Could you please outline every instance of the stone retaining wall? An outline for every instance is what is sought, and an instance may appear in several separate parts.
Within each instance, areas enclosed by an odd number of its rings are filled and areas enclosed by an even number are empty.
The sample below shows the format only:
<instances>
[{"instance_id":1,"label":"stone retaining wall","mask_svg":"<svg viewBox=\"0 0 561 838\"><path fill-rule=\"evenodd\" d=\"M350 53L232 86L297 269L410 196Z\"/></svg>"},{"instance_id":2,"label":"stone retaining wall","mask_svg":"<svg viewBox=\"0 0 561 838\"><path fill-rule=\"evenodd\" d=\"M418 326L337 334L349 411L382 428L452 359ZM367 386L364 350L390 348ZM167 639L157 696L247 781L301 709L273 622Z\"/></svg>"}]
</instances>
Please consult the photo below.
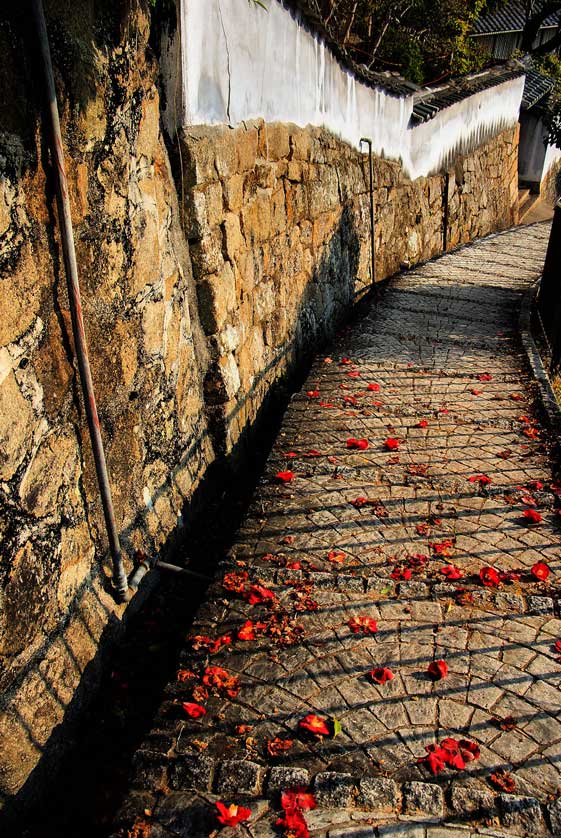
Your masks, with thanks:
<instances>
[{"instance_id":1,"label":"stone retaining wall","mask_svg":"<svg viewBox=\"0 0 561 838\"><path fill-rule=\"evenodd\" d=\"M205 384L209 412L222 449L229 452L248 423L252 421L271 383L336 325L353 301L370 287L370 209L368 159L324 130L257 121L232 129L223 126L187 128L182 135L183 180L185 191L185 224L197 287L200 313L213 363ZM441 253L443 244L443 209L445 180L443 175L409 181L404 175L400 164L374 158L376 276L379 281L396 272L403 264L411 265ZM453 247L518 222L517 160L518 128L508 129L467 157L458 159L448 175L448 247Z\"/></svg>"},{"instance_id":2,"label":"stone retaining wall","mask_svg":"<svg viewBox=\"0 0 561 838\"><path fill-rule=\"evenodd\" d=\"M269 390L338 323L370 285L369 192L365 158L323 130L254 123L237 128L188 129L181 140L184 201L180 207L160 123L157 67L149 47L150 20L140 7L86 0L71 9L61 0L46 3L52 37L87 333L119 529L129 568L136 549L152 555L172 544L191 511L192 496L211 463L231 452L255 420ZM5 304L0 309L0 680L3 700L0 722L0 808L20 792L25 793L64 744L64 722L76 713L99 672L99 651L118 631L126 609L111 598L104 528L76 370L47 146L38 117L39 94L27 65L25 43L16 26L0 28L4 59L0 77L0 168L0 280ZM377 278L441 251L443 177L407 181L398 164L375 160ZM450 179L450 246L516 222L516 133L513 128L456 164Z\"/></svg>"}]
</instances>

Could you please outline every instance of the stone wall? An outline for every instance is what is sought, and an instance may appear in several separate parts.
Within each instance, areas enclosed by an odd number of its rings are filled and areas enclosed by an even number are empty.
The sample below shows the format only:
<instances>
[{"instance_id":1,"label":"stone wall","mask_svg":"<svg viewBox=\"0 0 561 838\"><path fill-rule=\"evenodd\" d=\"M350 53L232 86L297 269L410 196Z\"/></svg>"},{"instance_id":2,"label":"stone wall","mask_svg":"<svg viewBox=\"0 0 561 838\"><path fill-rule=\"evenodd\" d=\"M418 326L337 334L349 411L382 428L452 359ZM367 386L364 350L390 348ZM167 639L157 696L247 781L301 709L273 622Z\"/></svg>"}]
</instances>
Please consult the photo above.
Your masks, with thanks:
<instances>
[{"instance_id":1,"label":"stone wall","mask_svg":"<svg viewBox=\"0 0 561 838\"><path fill-rule=\"evenodd\" d=\"M3 62L0 72L0 233L0 442L0 654L0 806L21 788L46 751L57 751L63 731L57 728L69 715L97 674L99 643L119 629L125 608L115 604L110 588L106 537L77 374L46 137L39 116L40 89L23 22L15 18L0 28ZM137 548L152 556L181 528L183 511L215 454L208 432L202 383L207 365L207 346L199 323L187 245L181 229L177 196L160 124L160 100L156 83L158 68L148 49L149 19L137 4L90 1L73 4L54 0L46 4L61 113L86 328L118 524L129 570Z\"/></svg>"},{"instance_id":2,"label":"stone wall","mask_svg":"<svg viewBox=\"0 0 561 838\"><path fill-rule=\"evenodd\" d=\"M199 309L213 363L205 387L213 427L222 449L229 452L247 423L252 421L270 385L298 358L332 330L352 302L370 287L370 207L368 159L324 130L257 121L233 129L222 127L186 128L181 139L185 201L185 222L198 292ZM399 164L374 158L376 276L379 281L398 271L401 265L411 265L439 254L443 245L443 210L445 179L443 175L409 181ZM517 165L518 127L507 130L465 158L459 158L448 174L448 247L455 246L517 222Z\"/></svg>"},{"instance_id":3,"label":"stone wall","mask_svg":"<svg viewBox=\"0 0 561 838\"><path fill-rule=\"evenodd\" d=\"M369 191L366 159L324 130L251 122L237 128L193 128L184 132L180 146L181 172L174 180L162 131L157 63L150 48L150 17L142 5L124 0L49 0L46 4L59 94L87 334L119 530L130 570L135 550L151 554L168 549L190 515L193 495L212 462L238 452L243 434L255 421L270 390L332 330L370 285ZM0 24L3 62L0 74L0 277L4 304L0 309L0 628L0 808L19 793L25 796L64 744L65 722L77 713L99 670L99 652L116 633L138 598L126 609L112 600L106 539L75 364L47 144L39 115L40 96L24 18ZM377 278L441 252L443 176L408 182L398 164L375 160ZM450 245L511 225L516 219L516 132L510 129L455 165L450 174Z\"/></svg>"}]
</instances>

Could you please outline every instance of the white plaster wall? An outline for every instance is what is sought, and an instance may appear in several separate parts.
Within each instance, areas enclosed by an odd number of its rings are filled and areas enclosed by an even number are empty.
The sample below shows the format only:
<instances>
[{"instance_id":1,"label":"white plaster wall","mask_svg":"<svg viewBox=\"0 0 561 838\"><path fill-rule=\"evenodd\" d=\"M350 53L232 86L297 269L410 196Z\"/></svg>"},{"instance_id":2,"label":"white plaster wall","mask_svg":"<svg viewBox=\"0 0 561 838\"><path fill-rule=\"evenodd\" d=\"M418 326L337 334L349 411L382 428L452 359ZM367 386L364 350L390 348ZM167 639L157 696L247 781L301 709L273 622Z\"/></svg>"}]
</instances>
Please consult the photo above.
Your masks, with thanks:
<instances>
[{"instance_id":1,"label":"white plaster wall","mask_svg":"<svg viewBox=\"0 0 561 838\"><path fill-rule=\"evenodd\" d=\"M247 119L262 118L266 120L325 127L357 148L361 137L371 137L375 154L403 161L405 172L413 178L435 172L457 152L465 153L517 122L524 81L522 77L470 97L440 112L433 120L410 129L408 125L413 107L413 96L396 97L358 81L338 63L320 39L307 32L297 17L287 10L279 0L267 0L268 13L245 0L180 0L182 33L181 56L183 101L182 120L183 125L210 124L237 124Z\"/></svg>"},{"instance_id":2,"label":"white plaster wall","mask_svg":"<svg viewBox=\"0 0 561 838\"><path fill-rule=\"evenodd\" d=\"M466 154L492 137L515 125L517 121L526 77L522 76L475 94L438 112L433 119L409 129L409 157L404 160L404 166L414 177L439 172L456 154Z\"/></svg>"},{"instance_id":3,"label":"white plaster wall","mask_svg":"<svg viewBox=\"0 0 561 838\"><path fill-rule=\"evenodd\" d=\"M546 176L552 167L561 157L561 149L557 148L556 146L548 145L546 151L544 163L542 177L542 181Z\"/></svg>"},{"instance_id":4,"label":"white plaster wall","mask_svg":"<svg viewBox=\"0 0 561 838\"><path fill-rule=\"evenodd\" d=\"M249 4L246 0L182 0L182 62L184 81L184 124L205 124L228 123L234 125L246 119L262 118L268 121L291 122L303 127L309 124L325 127L356 147L362 136L372 137L375 153L402 157L407 124L412 110L412 97L400 98L359 83L351 73L342 68L323 43L308 33L292 15L276 0L268 0L268 12Z\"/></svg>"}]
</instances>

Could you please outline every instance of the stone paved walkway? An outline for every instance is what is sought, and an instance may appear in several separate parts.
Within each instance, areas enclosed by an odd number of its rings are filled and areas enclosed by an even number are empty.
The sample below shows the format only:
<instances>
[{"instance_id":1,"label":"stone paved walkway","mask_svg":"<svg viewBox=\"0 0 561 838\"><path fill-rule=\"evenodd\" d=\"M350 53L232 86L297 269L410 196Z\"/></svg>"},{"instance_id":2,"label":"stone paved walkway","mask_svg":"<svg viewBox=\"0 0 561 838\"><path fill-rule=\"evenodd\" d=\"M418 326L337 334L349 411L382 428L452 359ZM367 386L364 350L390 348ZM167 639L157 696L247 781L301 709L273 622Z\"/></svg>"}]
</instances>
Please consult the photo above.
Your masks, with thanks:
<instances>
[{"instance_id":1,"label":"stone paved walkway","mask_svg":"<svg viewBox=\"0 0 561 838\"><path fill-rule=\"evenodd\" d=\"M116 822L116 835L205 837L217 829L213 801L251 805L252 819L221 836L279 837L279 791L297 785L311 786L319 807L305 813L310 835L334 838L464 838L479 836L561 834L561 662L554 645L561 636L557 608L561 531L545 429L540 425L535 389L517 331L520 300L542 265L550 226L540 224L491 237L396 278L370 313L339 337L326 356L318 357L302 391L293 398L248 516L199 613L189 641L150 734L136 756L132 790ZM448 766L435 776L419 758L427 755L425 747L449 737L478 744L481 756L460 770ZM299 721L311 713L325 719L331 735L315 737L299 729ZM483 586L479 573L484 566L503 573L497 587ZM445 660L448 675L437 682L426 673L430 662ZM374 618L377 632L354 632L352 619ZM367 673L386 666L394 678L377 685ZM189 718L182 702L205 706L205 716ZM542 562L552 571L548 579L536 579L530 569ZM499 768L506 773L507 793L490 780ZM368 441L368 448L347 448L349 438ZM450 564L462 577L454 580L441 573ZM293 741L285 751L276 749L274 739ZM530 509L542 517L536 524L523 515ZM399 441L391 451L387 439Z\"/></svg>"}]
</instances>

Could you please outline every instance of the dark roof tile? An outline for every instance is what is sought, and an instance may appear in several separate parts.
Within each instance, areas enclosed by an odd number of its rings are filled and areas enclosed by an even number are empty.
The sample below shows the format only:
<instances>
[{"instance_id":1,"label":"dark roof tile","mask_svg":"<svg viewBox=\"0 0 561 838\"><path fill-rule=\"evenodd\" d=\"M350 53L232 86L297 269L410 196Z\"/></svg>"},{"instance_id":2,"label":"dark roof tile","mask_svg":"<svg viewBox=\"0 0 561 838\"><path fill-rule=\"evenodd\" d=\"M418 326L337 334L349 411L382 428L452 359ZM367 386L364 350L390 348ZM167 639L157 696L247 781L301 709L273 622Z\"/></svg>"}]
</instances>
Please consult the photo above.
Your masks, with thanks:
<instances>
[{"instance_id":1,"label":"dark roof tile","mask_svg":"<svg viewBox=\"0 0 561 838\"><path fill-rule=\"evenodd\" d=\"M522 32L526 21L525 4L519 0L511 0L505 5L501 5L492 12L482 16L475 22L471 34L476 35L495 34L511 32ZM561 12L558 10L549 15L542 24L542 28L553 27L557 26ZM535 8L537 10L542 7L545 0L537 0Z\"/></svg>"}]
</instances>

